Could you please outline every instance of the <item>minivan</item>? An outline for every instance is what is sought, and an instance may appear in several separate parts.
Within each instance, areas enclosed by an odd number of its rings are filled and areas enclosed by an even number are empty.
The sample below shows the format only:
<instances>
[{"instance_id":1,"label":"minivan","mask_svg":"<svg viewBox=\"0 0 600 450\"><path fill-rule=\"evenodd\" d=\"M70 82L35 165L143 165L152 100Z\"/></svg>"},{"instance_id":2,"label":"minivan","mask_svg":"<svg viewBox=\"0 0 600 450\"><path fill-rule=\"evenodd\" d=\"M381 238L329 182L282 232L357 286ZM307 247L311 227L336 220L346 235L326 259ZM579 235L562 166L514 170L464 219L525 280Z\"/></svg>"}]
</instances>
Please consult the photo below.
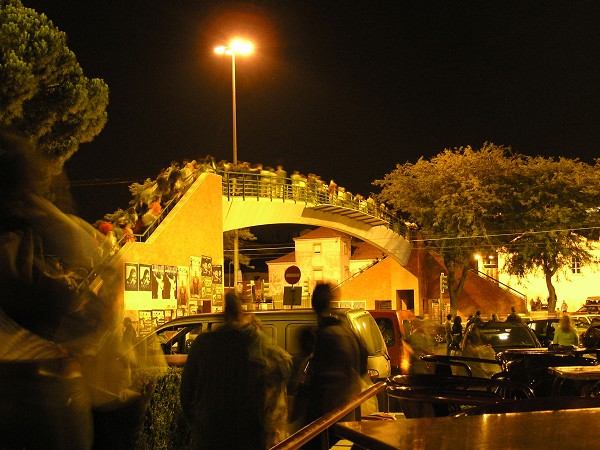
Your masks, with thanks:
<instances>
[{"instance_id":1,"label":"minivan","mask_svg":"<svg viewBox=\"0 0 600 450\"><path fill-rule=\"evenodd\" d=\"M410 362L410 350L407 350L406 340L412 331L412 322L417 318L411 311L405 310L369 310L377 325L382 335L391 359L392 370L393 374L407 373Z\"/></svg>"},{"instance_id":2,"label":"minivan","mask_svg":"<svg viewBox=\"0 0 600 450\"><path fill-rule=\"evenodd\" d=\"M185 364L190 346L198 334L215 330L223 324L224 318L223 313L203 313L174 319L158 327L154 332L142 339L138 345L138 355L143 356L147 360L158 352L164 354L168 364L180 366ZM253 311L254 315L260 320L261 326L274 343L285 349L293 358L303 352L300 343L301 333L308 327L317 327L317 316L312 309L299 309ZM391 375L390 357L382 335L373 317L365 310L334 308L331 313L352 327L357 334L361 337L367 349L369 374L374 381L384 380Z\"/></svg>"}]
</instances>

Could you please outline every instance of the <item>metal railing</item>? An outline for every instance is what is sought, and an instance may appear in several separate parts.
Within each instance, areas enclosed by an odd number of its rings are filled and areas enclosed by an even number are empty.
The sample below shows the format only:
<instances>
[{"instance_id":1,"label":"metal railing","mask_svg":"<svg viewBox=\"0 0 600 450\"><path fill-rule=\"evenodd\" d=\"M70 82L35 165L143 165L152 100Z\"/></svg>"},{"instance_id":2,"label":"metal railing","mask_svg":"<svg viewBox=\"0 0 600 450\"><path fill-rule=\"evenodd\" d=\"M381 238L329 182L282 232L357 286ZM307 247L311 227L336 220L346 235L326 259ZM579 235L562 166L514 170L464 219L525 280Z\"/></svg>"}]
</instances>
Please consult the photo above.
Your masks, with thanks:
<instances>
[{"instance_id":1,"label":"metal railing","mask_svg":"<svg viewBox=\"0 0 600 450\"><path fill-rule=\"evenodd\" d=\"M372 267L379 263L385 259L385 257L383 258L379 258L363 267L355 273L351 275L345 279L335 286L334 285L334 289L340 288L342 286L357 277L361 275L366 271Z\"/></svg>"},{"instance_id":2,"label":"metal railing","mask_svg":"<svg viewBox=\"0 0 600 450\"><path fill-rule=\"evenodd\" d=\"M505 284L483 272L477 269L469 269L481 278L485 279L503 289L509 291L509 292L525 301L527 300L527 295Z\"/></svg>"},{"instance_id":3,"label":"metal railing","mask_svg":"<svg viewBox=\"0 0 600 450\"><path fill-rule=\"evenodd\" d=\"M323 183L300 180L293 178L277 178L256 173L248 173L217 170L217 174L222 176L223 195L229 199L236 198L241 198L245 200L266 198L272 201L303 203L308 206L330 205L362 212L366 215L383 220L391 230L411 240L411 229L396 216L372 200L337 189L330 192L328 186Z\"/></svg>"},{"instance_id":4,"label":"metal railing","mask_svg":"<svg viewBox=\"0 0 600 450\"><path fill-rule=\"evenodd\" d=\"M378 394L384 391L387 385L385 382L381 381L371 386L345 405L334 410L317 419L306 426L271 448L270 450L292 450L297 449L319 435L321 435L321 449L329 449L328 434L324 432L345 416L360 407L361 404L373 396Z\"/></svg>"}]
</instances>

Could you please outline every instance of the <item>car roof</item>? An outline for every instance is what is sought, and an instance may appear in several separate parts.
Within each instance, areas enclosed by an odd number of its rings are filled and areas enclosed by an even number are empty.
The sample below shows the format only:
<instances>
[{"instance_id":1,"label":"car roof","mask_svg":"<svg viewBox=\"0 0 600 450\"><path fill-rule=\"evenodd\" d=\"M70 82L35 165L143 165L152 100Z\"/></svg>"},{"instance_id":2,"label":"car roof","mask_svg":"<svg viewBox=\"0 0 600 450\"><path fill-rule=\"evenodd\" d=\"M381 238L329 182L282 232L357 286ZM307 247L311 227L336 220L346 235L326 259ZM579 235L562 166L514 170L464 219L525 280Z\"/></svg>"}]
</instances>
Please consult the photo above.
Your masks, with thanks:
<instances>
[{"instance_id":1,"label":"car roof","mask_svg":"<svg viewBox=\"0 0 600 450\"><path fill-rule=\"evenodd\" d=\"M476 326L480 328L509 328L526 327L528 323L524 322L519 322L501 321L491 322L483 322L472 324L472 326Z\"/></svg>"},{"instance_id":2,"label":"car roof","mask_svg":"<svg viewBox=\"0 0 600 450\"><path fill-rule=\"evenodd\" d=\"M220 312L218 313L203 313L185 316L174 319L164 323L156 328L157 332L167 328L198 324L198 322L211 321L219 322L224 320L224 314ZM316 319L316 314L312 308L297 308L293 309L271 310L243 311L254 314L260 320L264 317L268 317L271 319L275 319L279 318L283 319L295 316L314 316ZM358 315L365 314L369 314L367 310L344 308L332 308L331 310L335 315L344 314Z\"/></svg>"}]
</instances>

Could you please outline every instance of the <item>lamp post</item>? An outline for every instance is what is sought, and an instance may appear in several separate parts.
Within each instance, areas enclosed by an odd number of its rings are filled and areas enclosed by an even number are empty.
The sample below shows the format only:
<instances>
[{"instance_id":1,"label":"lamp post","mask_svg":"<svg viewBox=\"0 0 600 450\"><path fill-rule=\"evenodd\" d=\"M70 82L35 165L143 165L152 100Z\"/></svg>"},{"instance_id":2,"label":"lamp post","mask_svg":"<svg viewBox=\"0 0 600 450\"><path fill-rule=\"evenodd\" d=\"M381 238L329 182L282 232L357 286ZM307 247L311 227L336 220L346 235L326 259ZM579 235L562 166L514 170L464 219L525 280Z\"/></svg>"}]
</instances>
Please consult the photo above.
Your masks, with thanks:
<instances>
[{"instance_id":1,"label":"lamp post","mask_svg":"<svg viewBox=\"0 0 600 450\"><path fill-rule=\"evenodd\" d=\"M237 127L236 118L237 114L236 109L236 54L245 55L252 53L253 49L252 43L245 41L235 39L226 46L219 46L214 49L215 53L222 55L230 55L232 64L232 114L233 136L233 155L232 162L235 167L237 164ZM239 234L238 229L234 229L234 290L238 293L239 252Z\"/></svg>"}]
</instances>

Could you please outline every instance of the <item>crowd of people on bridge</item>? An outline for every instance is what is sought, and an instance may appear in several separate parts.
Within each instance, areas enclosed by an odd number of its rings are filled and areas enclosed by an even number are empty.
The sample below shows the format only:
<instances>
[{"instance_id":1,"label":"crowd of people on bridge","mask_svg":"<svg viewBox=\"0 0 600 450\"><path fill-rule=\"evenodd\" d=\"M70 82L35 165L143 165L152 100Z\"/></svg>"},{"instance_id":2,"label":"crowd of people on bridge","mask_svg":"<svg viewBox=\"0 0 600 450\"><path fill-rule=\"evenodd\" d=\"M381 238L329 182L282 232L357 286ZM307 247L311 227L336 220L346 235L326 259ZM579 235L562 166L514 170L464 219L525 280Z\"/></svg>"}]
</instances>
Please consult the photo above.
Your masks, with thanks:
<instances>
[{"instance_id":1,"label":"crowd of people on bridge","mask_svg":"<svg viewBox=\"0 0 600 450\"><path fill-rule=\"evenodd\" d=\"M331 204L358 210L377 217L389 217L390 213L385 204L377 204L373 193L366 198L359 194L354 194L337 184L332 178L328 183L319 175L312 173L305 175L295 170L288 178L288 172L279 164L275 168L258 163L240 162L236 164L223 160L217 163L211 155L201 159L174 161L166 168L161 170L155 179L146 179L144 183L134 183L129 186L132 197L128 207L105 215L103 219L95 221L94 226L102 235L104 254L113 254L120 245L137 240L141 240L157 226L166 209L171 208L202 173L209 172L221 174L225 182L224 194L286 199L309 202L315 204Z\"/></svg>"}]
</instances>

